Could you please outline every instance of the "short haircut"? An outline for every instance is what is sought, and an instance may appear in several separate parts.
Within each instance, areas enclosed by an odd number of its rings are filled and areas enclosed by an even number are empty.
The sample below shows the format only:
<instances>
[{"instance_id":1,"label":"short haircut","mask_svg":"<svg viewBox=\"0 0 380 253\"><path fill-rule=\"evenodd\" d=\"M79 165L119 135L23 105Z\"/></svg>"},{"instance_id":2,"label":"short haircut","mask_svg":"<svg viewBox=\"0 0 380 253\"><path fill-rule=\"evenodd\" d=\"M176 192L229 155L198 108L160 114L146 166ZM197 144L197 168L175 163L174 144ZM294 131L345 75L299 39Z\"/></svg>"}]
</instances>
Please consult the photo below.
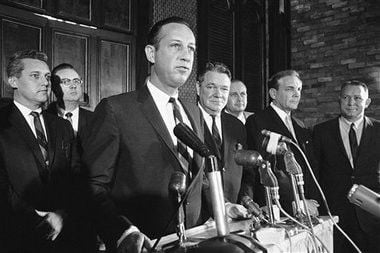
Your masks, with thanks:
<instances>
[{"instance_id":1,"label":"short haircut","mask_svg":"<svg viewBox=\"0 0 380 253\"><path fill-rule=\"evenodd\" d=\"M60 77L56 75L57 72L61 70L67 69L71 69L75 70L75 69L71 64L67 63L62 63L53 68L51 78L51 87L52 91L57 98L57 99L61 99L59 98L63 97L63 92L61 87L60 86L61 81Z\"/></svg>"},{"instance_id":2,"label":"short haircut","mask_svg":"<svg viewBox=\"0 0 380 253\"><path fill-rule=\"evenodd\" d=\"M232 76L230 71L228 67L224 64L219 62L214 62L208 61L210 62L207 62L204 69L200 73L198 76L198 80L200 84L201 83L204 81L204 77L207 72L215 72L219 73L226 74L231 81Z\"/></svg>"},{"instance_id":3,"label":"short haircut","mask_svg":"<svg viewBox=\"0 0 380 253\"><path fill-rule=\"evenodd\" d=\"M180 17L174 16L167 18L159 21L154 24L149 31L147 41L148 45L153 45L157 50L158 48L158 46L161 39L160 36L160 32L162 27L167 24L174 23L182 24L186 26L191 30L192 30L188 22L184 19Z\"/></svg>"},{"instance_id":4,"label":"short haircut","mask_svg":"<svg viewBox=\"0 0 380 253\"><path fill-rule=\"evenodd\" d=\"M24 65L22 61L22 59L36 59L45 62L47 65L47 62L48 58L46 54L40 51L34 50L22 50L24 51L19 51L13 54L10 58L6 69L8 78L9 77L15 77L19 78L21 76L21 72L24 70Z\"/></svg>"},{"instance_id":5,"label":"short haircut","mask_svg":"<svg viewBox=\"0 0 380 253\"><path fill-rule=\"evenodd\" d=\"M341 90L342 92L344 88L348 86L360 86L364 88L365 92L369 93L368 92L368 86L363 82L356 80L352 80L344 82L341 86Z\"/></svg>"},{"instance_id":6,"label":"short haircut","mask_svg":"<svg viewBox=\"0 0 380 253\"><path fill-rule=\"evenodd\" d=\"M278 90L279 86L279 85L278 81L282 78L288 76L296 76L299 80L300 78L299 74L297 71L293 70L284 70L282 71L275 73L277 74L272 75L268 81L268 87L269 89L273 88L277 90Z\"/></svg>"}]
</instances>

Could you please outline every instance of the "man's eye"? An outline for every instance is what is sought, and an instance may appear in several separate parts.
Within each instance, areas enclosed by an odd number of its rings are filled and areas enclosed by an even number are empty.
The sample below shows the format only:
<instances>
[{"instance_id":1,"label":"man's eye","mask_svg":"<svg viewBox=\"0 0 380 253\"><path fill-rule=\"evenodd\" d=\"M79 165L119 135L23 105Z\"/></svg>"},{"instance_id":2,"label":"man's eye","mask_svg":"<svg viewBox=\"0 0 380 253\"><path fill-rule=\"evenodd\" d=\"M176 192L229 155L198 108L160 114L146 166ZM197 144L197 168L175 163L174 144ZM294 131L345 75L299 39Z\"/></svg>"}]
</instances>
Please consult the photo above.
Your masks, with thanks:
<instances>
[{"instance_id":1,"label":"man's eye","mask_svg":"<svg viewBox=\"0 0 380 253\"><path fill-rule=\"evenodd\" d=\"M196 51L195 47L190 46L188 47L191 52L195 52Z\"/></svg>"},{"instance_id":2,"label":"man's eye","mask_svg":"<svg viewBox=\"0 0 380 253\"><path fill-rule=\"evenodd\" d=\"M35 73L30 75L32 76L32 77L36 79L39 79L40 77L40 75Z\"/></svg>"}]
</instances>

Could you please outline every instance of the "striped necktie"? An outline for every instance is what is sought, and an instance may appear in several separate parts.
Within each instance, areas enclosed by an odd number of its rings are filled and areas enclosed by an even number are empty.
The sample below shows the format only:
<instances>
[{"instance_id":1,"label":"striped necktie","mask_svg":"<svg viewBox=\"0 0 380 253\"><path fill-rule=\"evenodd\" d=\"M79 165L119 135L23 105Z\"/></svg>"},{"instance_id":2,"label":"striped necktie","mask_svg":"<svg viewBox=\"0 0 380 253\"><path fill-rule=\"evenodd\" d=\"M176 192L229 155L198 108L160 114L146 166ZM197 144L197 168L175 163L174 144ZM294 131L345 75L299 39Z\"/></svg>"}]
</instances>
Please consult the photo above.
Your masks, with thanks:
<instances>
[{"instance_id":1,"label":"striped necktie","mask_svg":"<svg viewBox=\"0 0 380 253\"><path fill-rule=\"evenodd\" d=\"M178 139L177 140L177 151L178 157L184 171L188 176L189 180L192 177L190 167L192 160L192 159L187 149L187 147L183 142ZM181 122L183 124L183 120L178 103L177 103L175 98L171 97L170 96L169 103L172 103L173 107L173 113L176 124Z\"/></svg>"},{"instance_id":2,"label":"striped necktie","mask_svg":"<svg viewBox=\"0 0 380 253\"><path fill-rule=\"evenodd\" d=\"M219 131L216 124L216 119L215 121L216 116L214 115L210 115L212 118L212 135L217 146L220 151L222 144L222 142Z\"/></svg>"},{"instance_id":3,"label":"striped necktie","mask_svg":"<svg viewBox=\"0 0 380 253\"><path fill-rule=\"evenodd\" d=\"M39 145L41 151L46 165L50 164L49 163L48 156L48 145L46 137L44 133L44 132L40 118L40 114L37 112L33 111L30 113L34 118L34 124L36 132L37 137L37 141Z\"/></svg>"}]
</instances>

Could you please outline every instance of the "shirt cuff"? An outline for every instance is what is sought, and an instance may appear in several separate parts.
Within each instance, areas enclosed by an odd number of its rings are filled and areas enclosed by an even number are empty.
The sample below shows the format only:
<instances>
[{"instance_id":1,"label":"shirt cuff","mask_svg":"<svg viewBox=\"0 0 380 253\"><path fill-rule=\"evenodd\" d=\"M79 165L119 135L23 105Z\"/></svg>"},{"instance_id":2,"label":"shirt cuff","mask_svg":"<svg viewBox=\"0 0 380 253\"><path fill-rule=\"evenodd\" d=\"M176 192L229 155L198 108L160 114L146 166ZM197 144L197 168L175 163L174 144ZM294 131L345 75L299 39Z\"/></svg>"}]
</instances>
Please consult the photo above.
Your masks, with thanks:
<instances>
[{"instance_id":1,"label":"shirt cuff","mask_svg":"<svg viewBox=\"0 0 380 253\"><path fill-rule=\"evenodd\" d=\"M140 232L138 228L135 226L131 225L128 229L123 232L123 233L117 241L117 247L119 247L119 246L124 239L130 234L134 232Z\"/></svg>"}]
</instances>

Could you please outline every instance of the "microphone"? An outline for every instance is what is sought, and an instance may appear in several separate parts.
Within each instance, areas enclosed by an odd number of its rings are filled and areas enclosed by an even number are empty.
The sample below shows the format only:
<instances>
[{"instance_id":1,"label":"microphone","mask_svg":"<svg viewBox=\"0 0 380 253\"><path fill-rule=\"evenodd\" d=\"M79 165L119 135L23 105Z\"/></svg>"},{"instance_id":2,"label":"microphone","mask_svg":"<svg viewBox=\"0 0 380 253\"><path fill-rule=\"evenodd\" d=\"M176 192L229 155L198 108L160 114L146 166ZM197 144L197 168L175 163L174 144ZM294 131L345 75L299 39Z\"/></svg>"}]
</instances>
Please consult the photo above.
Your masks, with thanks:
<instances>
[{"instance_id":1,"label":"microphone","mask_svg":"<svg viewBox=\"0 0 380 253\"><path fill-rule=\"evenodd\" d=\"M257 151L249 150L237 150L234 156L234 159L237 164L242 166L247 167L260 166L263 162L264 161L262 157Z\"/></svg>"},{"instance_id":2,"label":"microphone","mask_svg":"<svg viewBox=\"0 0 380 253\"><path fill-rule=\"evenodd\" d=\"M180 204L182 200L182 196L186 191L186 176L183 172L177 171L176 171L172 173L168 186L168 189L170 194L174 195L175 201L175 203L180 206L178 206L179 209L177 215L177 233L179 240L179 245L183 244L187 238L186 238L184 221L185 219L184 211L183 206L184 205Z\"/></svg>"},{"instance_id":3,"label":"microphone","mask_svg":"<svg viewBox=\"0 0 380 253\"><path fill-rule=\"evenodd\" d=\"M377 193L362 185L360 185L354 184L350 190L347 196L350 202L358 206L368 212L376 216L376 217L380 217L380 194Z\"/></svg>"},{"instance_id":4,"label":"microphone","mask_svg":"<svg viewBox=\"0 0 380 253\"><path fill-rule=\"evenodd\" d=\"M262 220L264 219L264 217L262 213L262 211L259 207L257 203L256 203L248 196L244 196L241 200L242 205L252 214L256 217L257 217Z\"/></svg>"},{"instance_id":5,"label":"microphone","mask_svg":"<svg viewBox=\"0 0 380 253\"><path fill-rule=\"evenodd\" d=\"M168 187L169 191L169 192L174 193L177 195L181 196L185 193L186 189L186 176L183 172L179 171L174 171L176 172L173 172L170 178Z\"/></svg>"},{"instance_id":6,"label":"microphone","mask_svg":"<svg viewBox=\"0 0 380 253\"><path fill-rule=\"evenodd\" d=\"M181 122L176 125L174 129L174 133L176 137L189 147L194 151L197 152L200 156L205 157L212 155L211 151L209 149L187 125Z\"/></svg>"},{"instance_id":7,"label":"microphone","mask_svg":"<svg viewBox=\"0 0 380 253\"><path fill-rule=\"evenodd\" d=\"M295 175L302 174L302 170L300 166L296 160L292 151L286 151L284 154L284 160L286 169L289 174Z\"/></svg>"},{"instance_id":8,"label":"microphone","mask_svg":"<svg viewBox=\"0 0 380 253\"><path fill-rule=\"evenodd\" d=\"M281 135L277 133L271 132L265 129L261 131L262 134L266 136L263 141L262 143L262 147L269 153L275 155L281 155L285 153L288 149L286 143L284 142L292 143L292 140L287 137Z\"/></svg>"}]
</instances>

